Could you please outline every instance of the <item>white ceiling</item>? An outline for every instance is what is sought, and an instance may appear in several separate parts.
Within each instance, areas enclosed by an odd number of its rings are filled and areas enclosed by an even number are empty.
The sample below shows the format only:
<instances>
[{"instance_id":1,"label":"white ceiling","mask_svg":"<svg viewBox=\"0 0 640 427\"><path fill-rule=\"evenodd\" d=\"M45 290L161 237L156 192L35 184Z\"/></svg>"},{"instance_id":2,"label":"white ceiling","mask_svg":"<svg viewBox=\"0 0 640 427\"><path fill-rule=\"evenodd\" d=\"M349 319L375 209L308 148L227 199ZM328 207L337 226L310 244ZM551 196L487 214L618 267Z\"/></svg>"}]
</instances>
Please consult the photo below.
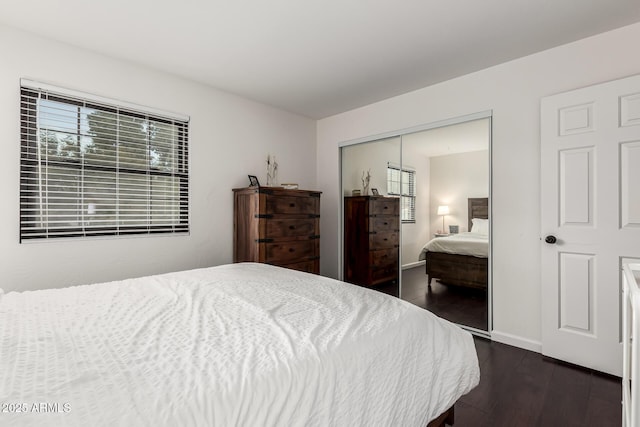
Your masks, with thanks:
<instances>
[{"instance_id":1,"label":"white ceiling","mask_svg":"<svg viewBox=\"0 0 640 427\"><path fill-rule=\"evenodd\" d=\"M323 118L575 40L640 21L640 0L234 0L106 0L1 0L0 5L0 22L94 51L157 68L311 118Z\"/></svg>"}]
</instances>

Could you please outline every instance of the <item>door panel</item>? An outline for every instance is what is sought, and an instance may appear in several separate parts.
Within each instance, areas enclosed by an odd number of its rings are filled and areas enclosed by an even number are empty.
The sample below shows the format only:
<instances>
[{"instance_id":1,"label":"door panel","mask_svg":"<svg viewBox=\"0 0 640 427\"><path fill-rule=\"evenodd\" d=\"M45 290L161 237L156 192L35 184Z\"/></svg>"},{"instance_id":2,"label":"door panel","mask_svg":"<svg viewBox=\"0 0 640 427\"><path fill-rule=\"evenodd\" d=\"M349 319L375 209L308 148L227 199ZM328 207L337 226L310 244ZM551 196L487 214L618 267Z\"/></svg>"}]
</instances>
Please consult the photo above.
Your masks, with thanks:
<instances>
[{"instance_id":1,"label":"door panel","mask_svg":"<svg viewBox=\"0 0 640 427\"><path fill-rule=\"evenodd\" d=\"M594 152L593 147L564 150L560 151L560 219L561 226L576 225L589 226L593 226L593 204L595 200L595 196L593 192L593 178Z\"/></svg>"},{"instance_id":2,"label":"door panel","mask_svg":"<svg viewBox=\"0 0 640 427\"><path fill-rule=\"evenodd\" d=\"M640 93L636 93L629 95L621 96L620 100L621 108L620 106L621 114L621 127L640 125Z\"/></svg>"},{"instance_id":3,"label":"door panel","mask_svg":"<svg viewBox=\"0 0 640 427\"><path fill-rule=\"evenodd\" d=\"M594 315L593 308L593 297L594 269L595 257L590 254L560 253L560 281L559 286L561 291L560 296L560 321L559 328L567 330L576 331L593 335L593 319Z\"/></svg>"},{"instance_id":4,"label":"door panel","mask_svg":"<svg viewBox=\"0 0 640 427\"><path fill-rule=\"evenodd\" d=\"M541 248L542 330L542 350L545 355L616 375L622 372L622 347L620 341L620 300L621 283L620 264L622 257L640 257L640 75L543 98L541 105L541 220L542 244ZM555 244L544 242L547 235L556 236Z\"/></svg>"},{"instance_id":5,"label":"door panel","mask_svg":"<svg viewBox=\"0 0 640 427\"><path fill-rule=\"evenodd\" d=\"M593 103L589 103L583 105L568 107L559 109L559 135L564 136L574 134L578 134L593 131Z\"/></svg>"},{"instance_id":6,"label":"door panel","mask_svg":"<svg viewBox=\"0 0 640 427\"><path fill-rule=\"evenodd\" d=\"M640 162L640 141L626 142L621 144L620 164L621 202L622 221L621 225L623 228L630 227L640 227L640 170L637 166Z\"/></svg>"}]
</instances>

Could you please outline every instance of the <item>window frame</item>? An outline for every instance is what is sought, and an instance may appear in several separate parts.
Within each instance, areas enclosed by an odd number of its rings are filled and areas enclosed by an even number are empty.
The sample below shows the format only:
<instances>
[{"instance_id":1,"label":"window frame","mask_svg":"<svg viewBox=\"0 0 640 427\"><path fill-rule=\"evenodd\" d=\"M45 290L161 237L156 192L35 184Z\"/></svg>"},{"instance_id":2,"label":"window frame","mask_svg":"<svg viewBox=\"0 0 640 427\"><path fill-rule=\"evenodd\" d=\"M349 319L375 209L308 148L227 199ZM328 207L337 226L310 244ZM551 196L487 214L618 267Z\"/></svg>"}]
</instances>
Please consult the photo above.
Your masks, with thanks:
<instances>
[{"instance_id":1,"label":"window frame","mask_svg":"<svg viewBox=\"0 0 640 427\"><path fill-rule=\"evenodd\" d=\"M128 103L64 89L22 79L20 89L20 241L45 241L50 239L113 236L188 234L190 229L189 156L188 146L189 118ZM78 107L76 115L78 124L76 136L80 148L81 130L81 108L89 108L94 111L105 112L115 115L119 127L121 117L133 118L146 122L145 157L141 167L123 167L119 154L123 139L117 131L114 143L116 155L110 164L86 162L83 154L76 158L52 159L41 155L41 132L50 130L40 120L41 108L40 99ZM76 216L80 225L55 226L48 214L48 207L53 202L33 196L37 193L44 193L49 197L48 188L42 179L49 179L49 168L44 173L40 169L56 167L63 171L74 171L81 179L77 200L68 199L69 207L82 202L81 208L69 216ZM112 199L116 217L112 224L87 226L84 222L84 199L88 192L83 181L86 177L85 171L111 174L115 179L115 189L104 197ZM145 197L146 221L140 213L140 219L145 224L123 224L119 218L121 212L128 212L121 196L120 180L123 176L130 178L145 176L134 194L138 197ZM168 223L159 225L154 223L153 188L152 178L160 176L174 180L177 190L168 201L174 204L176 211L170 214ZM153 166L150 153L152 145L151 127L159 123L170 126L177 134L167 146L174 150L170 169L166 170ZM163 208L156 208L156 212L166 208L166 204ZM39 221L41 226L34 225Z\"/></svg>"},{"instance_id":2,"label":"window frame","mask_svg":"<svg viewBox=\"0 0 640 427\"><path fill-rule=\"evenodd\" d=\"M391 196L400 197L400 215L401 223L406 224L411 224L416 223L416 171L411 168L398 166L388 163L387 168L387 194ZM394 170L400 172L400 179L398 184L400 191L396 192L391 191L393 181L390 175L390 170ZM406 173L408 176L408 180L409 194L403 194L403 178ZM410 218L403 218L405 200L409 206Z\"/></svg>"}]
</instances>

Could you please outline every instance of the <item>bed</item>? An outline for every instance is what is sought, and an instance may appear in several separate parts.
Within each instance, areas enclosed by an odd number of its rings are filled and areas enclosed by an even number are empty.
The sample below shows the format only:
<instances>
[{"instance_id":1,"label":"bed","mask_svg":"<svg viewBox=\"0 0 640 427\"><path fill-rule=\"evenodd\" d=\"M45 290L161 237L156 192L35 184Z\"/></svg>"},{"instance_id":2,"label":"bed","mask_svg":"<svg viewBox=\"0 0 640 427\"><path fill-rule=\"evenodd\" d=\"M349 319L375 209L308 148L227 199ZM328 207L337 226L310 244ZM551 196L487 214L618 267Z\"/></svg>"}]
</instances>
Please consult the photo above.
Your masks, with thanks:
<instances>
[{"instance_id":1,"label":"bed","mask_svg":"<svg viewBox=\"0 0 640 427\"><path fill-rule=\"evenodd\" d=\"M488 279L488 198L468 198L468 225L470 232L451 235L447 237L439 237L432 240L424 246L419 256L419 260L426 260L426 270L429 288L433 278L437 278L441 282L452 285L486 290Z\"/></svg>"},{"instance_id":2,"label":"bed","mask_svg":"<svg viewBox=\"0 0 640 427\"><path fill-rule=\"evenodd\" d=\"M392 425L413 426L440 425L451 420L453 403L479 383L478 362L471 334L405 301L371 290L324 277L263 264L241 263L115 282L0 295L0 425L39 426L170 426L181 425L234 426Z\"/></svg>"}]
</instances>

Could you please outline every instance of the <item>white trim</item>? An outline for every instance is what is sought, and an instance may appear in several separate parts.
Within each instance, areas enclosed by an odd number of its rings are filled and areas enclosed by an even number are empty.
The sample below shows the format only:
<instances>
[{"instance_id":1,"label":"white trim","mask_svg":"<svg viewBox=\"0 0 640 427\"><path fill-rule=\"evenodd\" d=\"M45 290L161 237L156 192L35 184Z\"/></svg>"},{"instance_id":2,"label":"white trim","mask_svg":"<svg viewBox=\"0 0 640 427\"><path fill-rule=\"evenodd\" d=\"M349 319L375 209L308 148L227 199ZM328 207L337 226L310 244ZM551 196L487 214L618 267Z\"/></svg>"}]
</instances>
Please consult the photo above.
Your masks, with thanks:
<instances>
[{"instance_id":1,"label":"white trim","mask_svg":"<svg viewBox=\"0 0 640 427\"><path fill-rule=\"evenodd\" d=\"M491 339L496 342L509 345L531 351L538 353L541 353L542 349L542 345L540 341L532 340L514 335L493 330L491 333Z\"/></svg>"},{"instance_id":2,"label":"white trim","mask_svg":"<svg viewBox=\"0 0 640 427\"><path fill-rule=\"evenodd\" d=\"M493 215L493 115L492 110L488 110L489 114L487 118L489 123L488 130L488 139L489 143L488 152L489 159L488 172L488 203L489 231L488 264L487 309L487 332L492 331L493 329L493 306L494 302L493 297L493 251L494 239L493 232L494 228L493 221L494 216Z\"/></svg>"},{"instance_id":3,"label":"white trim","mask_svg":"<svg viewBox=\"0 0 640 427\"><path fill-rule=\"evenodd\" d=\"M337 278L342 281L344 281L344 205L345 205L344 201L345 197L343 185L343 172L342 149L339 147L337 151L338 155L338 165L339 171L338 184L339 204L340 208L339 213L339 218L337 226L338 228L337 232L338 240L338 271Z\"/></svg>"},{"instance_id":4,"label":"white trim","mask_svg":"<svg viewBox=\"0 0 640 427\"><path fill-rule=\"evenodd\" d=\"M387 168L393 168L404 171L412 172L416 172L416 168L412 166L408 165L402 165L392 162L388 161L387 164Z\"/></svg>"},{"instance_id":5,"label":"white trim","mask_svg":"<svg viewBox=\"0 0 640 427\"><path fill-rule=\"evenodd\" d=\"M488 331L487 331L462 324L457 324L459 327L471 333L472 335L491 340L491 337Z\"/></svg>"},{"instance_id":6,"label":"white trim","mask_svg":"<svg viewBox=\"0 0 640 427\"><path fill-rule=\"evenodd\" d=\"M29 88L30 89L62 95L116 107L120 107L133 110L138 112L142 112L168 119L190 122L190 116L182 114L154 108L120 100L101 96L80 91L65 88L37 81L21 78L20 83L21 87Z\"/></svg>"},{"instance_id":7,"label":"white trim","mask_svg":"<svg viewBox=\"0 0 640 427\"><path fill-rule=\"evenodd\" d=\"M406 265L402 265L402 270L406 270L411 269L416 267L425 265L427 261L423 260L421 261L419 261L407 264Z\"/></svg>"},{"instance_id":8,"label":"white trim","mask_svg":"<svg viewBox=\"0 0 640 427\"><path fill-rule=\"evenodd\" d=\"M343 261L344 247L344 193L342 177L343 166L342 161L342 149L349 146L382 140L397 137L401 137L409 134L482 119L489 119L489 125L489 213L490 222L489 227L488 285L487 290L488 299L487 304L487 321L488 331L483 331L462 325L458 325L478 336L489 337L493 326L493 241L493 227L492 223L493 213L492 205L493 179L493 109L478 112L401 129L344 141L338 143L338 154L339 176L338 180L340 199L340 215L338 223L338 251L339 255L338 264L339 271L338 276L340 280L344 280L343 273L344 266ZM400 245L399 260L402 270L406 270L402 263L402 255L403 233L400 231L399 240ZM400 274L399 293L398 298L402 299L402 278ZM400 157L400 165L404 164L402 145L401 140ZM407 265L407 269L413 267L413 263ZM540 343L536 343L539 348Z\"/></svg>"}]
</instances>

